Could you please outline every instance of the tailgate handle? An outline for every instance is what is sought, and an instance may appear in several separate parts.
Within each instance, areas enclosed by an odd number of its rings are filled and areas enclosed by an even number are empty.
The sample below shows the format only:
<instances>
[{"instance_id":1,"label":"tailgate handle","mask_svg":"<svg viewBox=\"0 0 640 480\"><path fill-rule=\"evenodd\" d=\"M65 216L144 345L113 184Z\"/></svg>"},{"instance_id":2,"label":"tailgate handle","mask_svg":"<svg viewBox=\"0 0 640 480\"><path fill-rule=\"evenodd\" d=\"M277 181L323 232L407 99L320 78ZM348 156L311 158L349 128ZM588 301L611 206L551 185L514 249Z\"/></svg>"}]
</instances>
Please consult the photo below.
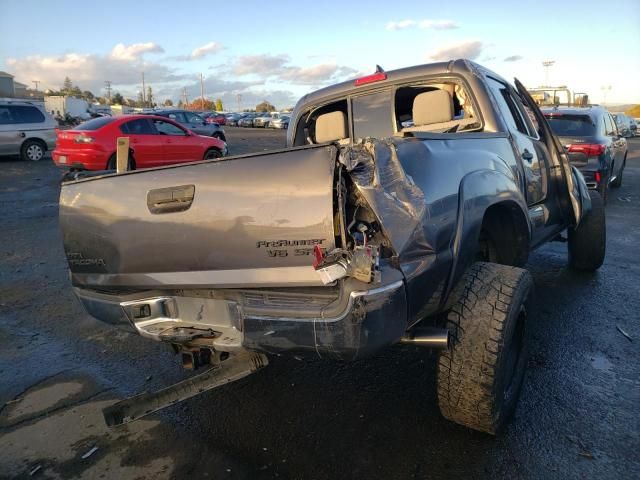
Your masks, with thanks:
<instances>
[{"instance_id":1,"label":"tailgate handle","mask_svg":"<svg viewBox=\"0 0 640 480\"><path fill-rule=\"evenodd\" d=\"M195 189L195 185L184 185L182 186L177 186L150 190L147 195L147 204L149 211L153 214L169 213L185 211L189 209L194 199Z\"/></svg>"}]
</instances>

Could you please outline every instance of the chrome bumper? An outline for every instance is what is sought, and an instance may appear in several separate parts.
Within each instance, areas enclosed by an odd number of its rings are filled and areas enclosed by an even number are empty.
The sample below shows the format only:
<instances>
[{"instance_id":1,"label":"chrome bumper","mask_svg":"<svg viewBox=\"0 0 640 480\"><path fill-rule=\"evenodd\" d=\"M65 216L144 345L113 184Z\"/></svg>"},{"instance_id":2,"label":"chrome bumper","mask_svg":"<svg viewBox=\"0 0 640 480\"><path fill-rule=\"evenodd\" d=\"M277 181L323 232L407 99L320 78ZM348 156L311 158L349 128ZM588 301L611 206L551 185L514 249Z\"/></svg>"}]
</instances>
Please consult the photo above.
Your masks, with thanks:
<instances>
[{"instance_id":1,"label":"chrome bumper","mask_svg":"<svg viewBox=\"0 0 640 480\"><path fill-rule=\"evenodd\" d=\"M167 295L160 292L145 292L124 296L107 295L74 287L76 294L89 314L100 320L157 341L176 343L204 342L215 350L232 352L244 349L259 350L272 353L284 351L311 351L323 356L351 359L368 354L384 346L397 342L405 332L407 321L406 301L404 283L400 277L385 285L368 290L349 292L344 310L331 317L305 318L292 318L243 313L242 307L236 302L230 300Z\"/></svg>"}]
</instances>

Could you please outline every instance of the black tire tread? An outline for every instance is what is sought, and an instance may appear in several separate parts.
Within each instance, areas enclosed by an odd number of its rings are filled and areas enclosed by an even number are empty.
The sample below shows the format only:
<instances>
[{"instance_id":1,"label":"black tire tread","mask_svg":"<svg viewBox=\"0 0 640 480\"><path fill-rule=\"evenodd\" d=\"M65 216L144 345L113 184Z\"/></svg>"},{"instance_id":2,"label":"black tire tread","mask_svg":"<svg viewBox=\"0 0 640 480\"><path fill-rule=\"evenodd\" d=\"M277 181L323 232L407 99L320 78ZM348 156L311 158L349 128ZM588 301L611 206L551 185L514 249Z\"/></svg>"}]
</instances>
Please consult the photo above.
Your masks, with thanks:
<instances>
[{"instance_id":1,"label":"black tire tread","mask_svg":"<svg viewBox=\"0 0 640 480\"><path fill-rule=\"evenodd\" d=\"M533 283L529 272L519 268L490 263L478 262L470 268L461 284L462 291L458 293L459 301L452 307L447 316L447 326L452 336L452 348L440 355L437 384L439 408L445 418L473 429L493 434L498 432L511 412L501 408L497 393L505 332L508 328L507 321L513 314L512 309L520 309L520 303L526 300Z\"/></svg>"}]
</instances>

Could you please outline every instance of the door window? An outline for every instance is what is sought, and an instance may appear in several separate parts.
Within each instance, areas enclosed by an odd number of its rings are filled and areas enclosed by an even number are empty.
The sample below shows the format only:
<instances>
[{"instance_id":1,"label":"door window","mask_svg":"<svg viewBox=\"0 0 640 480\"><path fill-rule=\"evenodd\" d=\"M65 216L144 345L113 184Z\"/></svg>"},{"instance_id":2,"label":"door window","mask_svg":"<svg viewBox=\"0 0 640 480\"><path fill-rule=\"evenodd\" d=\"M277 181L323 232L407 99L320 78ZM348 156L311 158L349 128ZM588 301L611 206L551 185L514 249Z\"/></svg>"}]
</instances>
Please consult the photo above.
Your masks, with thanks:
<instances>
[{"instance_id":1,"label":"door window","mask_svg":"<svg viewBox=\"0 0 640 480\"><path fill-rule=\"evenodd\" d=\"M187 123L197 124L201 124L204 122L203 118L196 114L189 112L185 112L184 116L185 115Z\"/></svg>"},{"instance_id":2,"label":"door window","mask_svg":"<svg viewBox=\"0 0 640 480\"><path fill-rule=\"evenodd\" d=\"M518 113L514 103L510 97L506 84L487 76L488 84L497 103L503 118L506 122L509 129L513 131L519 131L522 133L528 134L526 128L522 119Z\"/></svg>"},{"instance_id":3,"label":"door window","mask_svg":"<svg viewBox=\"0 0 640 480\"><path fill-rule=\"evenodd\" d=\"M23 106L14 105L5 107L3 107L8 109L10 113L10 116L13 121L8 123L28 124L26 123L41 123L45 121L45 118L43 114L38 108L31 106Z\"/></svg>"},{"instance_id":4,"label":"door window","mask_svg":"<svg viewBox=\"0 0 640 480\"><path fill-rule=\"evenodd\" d=\"M368 137L381 138L390 137L393 133L393 128L391 112L391 106L390 89L385 91L359 96L352 99L353 132L355 138L364 138Z\"/></svg>"},{"instance_id":5,"label":"door window","mask_svg":"<svg viewBox=\"0 0 640 480\"><path fill-rule=\"evenodd\" d=\"M6 125L16 123L12 115L11 107L7 106L0 106L0 125Z\"/></svg>"},{"instance_id":6,"label":"door window","mask_svg":"<svg viewBox=\"0 0 640 480\"><path fill-rule=\"evenodd\" d=\"M167 115L167 117L177 122L182 123L186 123L186 119L183 113L181 112L172 112Z\"/></svg>"},{"instance_id":7,"label":"door window","mask_svg":"<svg viewBox=\"0 0 640 480\"><path fill-rule=\"evenodd\" d=\"M186 136L186 131L174 124L160 120L154 120L154 124L156 129L159 133L161 135L182 136Z\"/></svg>"},{"instance_id":8,"label":"door window","mask_svg":"<svg viewBox=\"0 0 640 480\"><path fill-rule=\"evenodd\" d=\"M140 135L153 135L157 133L148 119L137 119L128 122L120 126L120 130L125 134Z\"/></svg>"}]
</instances>

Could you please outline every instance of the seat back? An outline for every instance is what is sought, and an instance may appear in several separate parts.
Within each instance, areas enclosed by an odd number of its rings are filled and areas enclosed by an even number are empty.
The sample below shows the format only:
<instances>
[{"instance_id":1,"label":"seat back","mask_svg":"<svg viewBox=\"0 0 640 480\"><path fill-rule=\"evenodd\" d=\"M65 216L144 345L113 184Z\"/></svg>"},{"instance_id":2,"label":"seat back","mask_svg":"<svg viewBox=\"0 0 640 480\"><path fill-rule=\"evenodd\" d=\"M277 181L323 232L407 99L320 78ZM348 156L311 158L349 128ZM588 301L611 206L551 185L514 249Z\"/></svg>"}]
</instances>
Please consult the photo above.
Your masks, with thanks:
<instances>
[{"instance_id":1,"label":"seat back","mask_svg":"<svg viewBox=\"0 0 640 480\"><path fill-rule=\"evenodd\" d=\"M450 93L445 90L436 90L425 92L418 95L414 98L412 111L414 126L418 127L424 125L429 125L439 123L448 122L452 120L454 116L453 101Z\"/></svg>"},{"instance_id":2,"label":"seat back","mask_svg":"<svg viewBox=\"0 0 640 480\"><path fill-rule=\"evenodd\" d=\"M315 143L322 143L336 141L348 138L348 134L346 116L342 111L335 111L320 115L316 120L315 125Z\"/></svg>"}]
</instances>

